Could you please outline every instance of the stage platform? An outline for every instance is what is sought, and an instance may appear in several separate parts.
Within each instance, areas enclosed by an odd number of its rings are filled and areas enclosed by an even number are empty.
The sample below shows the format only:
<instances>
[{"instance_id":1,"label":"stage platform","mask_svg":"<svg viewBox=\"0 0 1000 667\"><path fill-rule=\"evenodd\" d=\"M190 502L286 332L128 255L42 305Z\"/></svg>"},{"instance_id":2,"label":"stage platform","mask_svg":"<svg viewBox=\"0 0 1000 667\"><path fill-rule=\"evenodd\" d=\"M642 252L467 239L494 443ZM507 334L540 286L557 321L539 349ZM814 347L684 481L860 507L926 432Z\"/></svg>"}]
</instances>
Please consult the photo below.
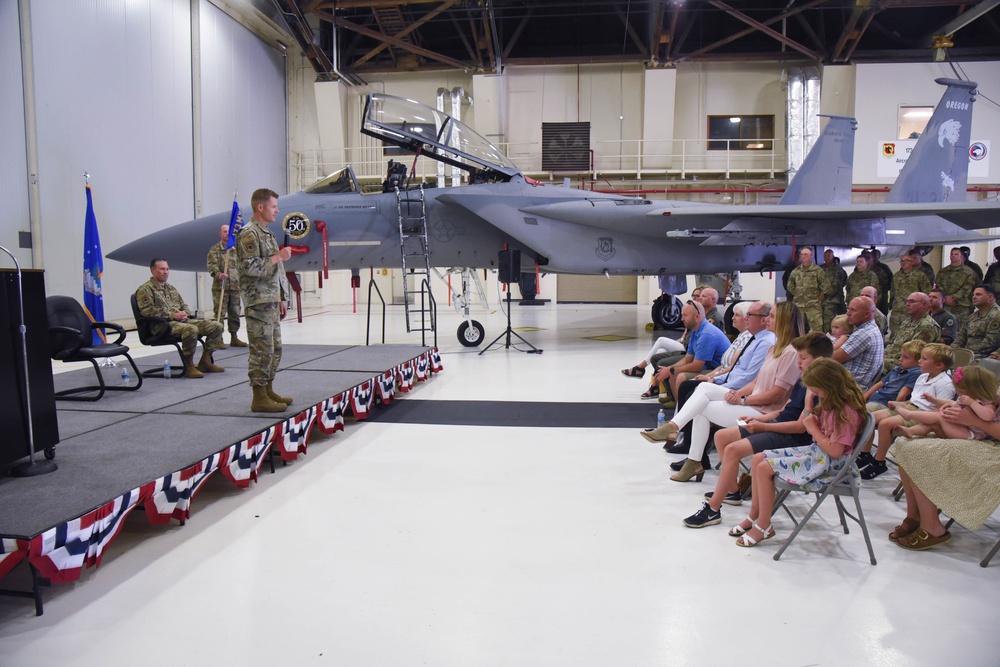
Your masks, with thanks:
<instances>
[{"instance_id":1,"label":"stage platform","mask_svg":"<svg viewBox=\"0 0 1000 667\"><path fill-rule=\"evenodd\" d=\"M19 478L0 476L0 578L26 557L42 577L58 584L78 579L82 568L98 565L103 551L116 536L126 515L141 506L153 524L187 520L195 492L216 471L241 487L250 486L264 463L279 458L288 462L305 453L313 427L329 434L344 428L345 416L366 419L375 402L386 403L442 369L437 349L416 345L338 346L286 345L274 387L295 400L285 413L251 413L246 347L218 351L214 359L227 370L197 379L145 378L138 392L109 392L98 402L57 401L60 442L55 449L58 471L37 477ZM55 390L94 383L94 374L91 368L55 375ZM162 366L163 357L177 364L177 354L166 347L164 356L150 356L136 361L141 370ZM105 370L106 383L120 384L121 366Z\"/></svg>"}]
</instances>

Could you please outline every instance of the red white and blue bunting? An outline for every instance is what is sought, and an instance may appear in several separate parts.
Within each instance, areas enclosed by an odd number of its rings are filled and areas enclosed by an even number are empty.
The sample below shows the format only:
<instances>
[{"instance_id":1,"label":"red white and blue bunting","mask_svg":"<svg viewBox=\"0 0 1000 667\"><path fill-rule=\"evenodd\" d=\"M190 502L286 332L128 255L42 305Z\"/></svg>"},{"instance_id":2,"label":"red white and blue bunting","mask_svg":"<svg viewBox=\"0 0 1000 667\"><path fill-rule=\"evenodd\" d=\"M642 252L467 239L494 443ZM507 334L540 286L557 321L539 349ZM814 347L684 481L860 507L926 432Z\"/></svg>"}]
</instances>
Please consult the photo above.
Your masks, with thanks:
<instances>
[{"instance_id":1,"label":"red white and blue bunting","mask_svg":"<svg viewBox=\"0 0 1000 667\"><path fill-rule=\"evenodd\" d=\"M311 430L314 423L326 435L343 429L348 412L358 419L367 419L377 392L381 403L389 403L397 392L408 392L416 381L422 381L443 369L438 350L435 348L351 389L304 410L297 415L187 467L134 489L77 518L49 529L30 540L0 537L0 578L26 557L43 577L54 583L68 583L78 579L83 568L99 566L105 550L118 535L125 519L134 509L142 505L151 524L165 524L171 519L186 521L191 515L190 510L195 494L216 470L239 487L247 487L258 478L260 468L272 446L277 446L283 460L292 461L305 452Z\"/></svg>"}]
</instances>

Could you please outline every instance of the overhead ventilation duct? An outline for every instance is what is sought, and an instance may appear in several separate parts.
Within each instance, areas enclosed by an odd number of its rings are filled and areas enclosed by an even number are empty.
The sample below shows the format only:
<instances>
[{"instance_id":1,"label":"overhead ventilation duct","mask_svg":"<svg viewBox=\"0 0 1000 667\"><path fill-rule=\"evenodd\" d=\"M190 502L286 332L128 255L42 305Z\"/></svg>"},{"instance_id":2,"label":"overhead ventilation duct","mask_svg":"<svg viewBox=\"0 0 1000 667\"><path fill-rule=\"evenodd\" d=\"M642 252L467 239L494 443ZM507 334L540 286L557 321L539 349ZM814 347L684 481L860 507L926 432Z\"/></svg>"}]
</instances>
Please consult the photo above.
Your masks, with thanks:
<instances>
[{"instance_id":1,"label":"overhead ventilation duct","mask_svg":"<svg viewBox=\"0 0 1000 667\"><path fill-rule=\"evenodd\" d=\"M819 114L820 110L820 82L818 70L814 67L790 68L785 70L787 94L786 149L788 162L787 167L788 179L789 183L797 172L809 151L819 136L820 128Z\"/></svg>"}]
</instances>

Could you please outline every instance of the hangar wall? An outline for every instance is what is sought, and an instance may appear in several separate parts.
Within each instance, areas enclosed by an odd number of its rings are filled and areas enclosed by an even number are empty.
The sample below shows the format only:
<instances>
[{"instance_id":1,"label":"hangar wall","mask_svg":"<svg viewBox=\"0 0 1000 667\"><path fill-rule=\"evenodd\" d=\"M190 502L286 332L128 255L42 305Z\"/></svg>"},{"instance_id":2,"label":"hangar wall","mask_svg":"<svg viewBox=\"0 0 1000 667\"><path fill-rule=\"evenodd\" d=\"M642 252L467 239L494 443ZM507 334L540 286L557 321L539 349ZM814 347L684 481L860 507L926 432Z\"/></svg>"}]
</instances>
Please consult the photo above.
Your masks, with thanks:
<instances>
[{"instance_id":1,"label":"hangar wall","mask_svg":"<svg viewBox=\"0 0 1000 667\"><path fill-rule=\"evenodd\" d=\"M33 268L31 249L19 249L19 232L30 232L26 144L25 134L18 4L13 1L0 2L0 88L5 94L0 95L0 143L3 147L4 160L0 160L0 201L4 202L4 209L0 217L0 244L14 254L22 268ZM10 259L0 252L0 267L13 268Z\"/></svg>"},{"instance_id":2,"label":"hangar wall","mask_svg":"<svg viewBox=\"0 0 1000 667\"><path fill-rule=\"evenodd\" d=\"M58 0L21 0L30 10L30 37L33 45L42 259L48 293L82 297L83 226L85 213L84 172L89 172L104 253L145 234L193 218L198 206L207 213L228 209L237 188L246 207L253 188L267 186L282 192L287 188L287 163L285 65L282 55L206 0L108 0L66 3ZM5 202L13 205L2 217L3 245L27 224L24 105L21 92L17 2L0 2L0 75L6 94L0 104L2 141L15 152L3 165ZM129 296L149 275L148 269L106 260L103 284L106 318L130 320ZM192 75L192 62L200 63L200 101L202 201L196 203ZM170 278L194 308L198 300L194 274L176 271ZM201 24L193 53L192 19Z\"/></svg>"}]
</instances>

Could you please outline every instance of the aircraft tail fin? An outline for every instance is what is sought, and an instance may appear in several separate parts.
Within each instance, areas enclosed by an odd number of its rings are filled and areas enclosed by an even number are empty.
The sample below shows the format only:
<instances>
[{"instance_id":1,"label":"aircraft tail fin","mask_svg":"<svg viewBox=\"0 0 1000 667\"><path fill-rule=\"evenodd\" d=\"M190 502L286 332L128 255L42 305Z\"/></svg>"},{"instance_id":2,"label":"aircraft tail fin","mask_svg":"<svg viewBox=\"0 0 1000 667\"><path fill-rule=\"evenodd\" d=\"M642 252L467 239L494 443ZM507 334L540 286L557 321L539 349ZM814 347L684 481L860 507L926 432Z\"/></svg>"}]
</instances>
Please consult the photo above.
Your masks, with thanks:
<instances>
[{"instance_id":1,"label":"aircraft tail fin","mask_svg":"<svg viewBox=\"0 0 1000 667\"><path fill-rule=\"evenodd\" d=\"M896 181L887 196L886 203L923 203L966 200L972 108L977 92L975 82L938 78L935 82L948 87L943 95Z\"/></svg>"},{"instance_id":2,"label":"aircraft tail fin","mask_svg":"<svg viewBox=\"0 0 1000 667\"><path fill-rule=\"evenodd\" d=\"M853 117L829 116L830 120L808 154L779 202L786 205L803 204L829 205L850 203L853 180L854 139L857 123Z\"/></svg>"}]
</instances>

